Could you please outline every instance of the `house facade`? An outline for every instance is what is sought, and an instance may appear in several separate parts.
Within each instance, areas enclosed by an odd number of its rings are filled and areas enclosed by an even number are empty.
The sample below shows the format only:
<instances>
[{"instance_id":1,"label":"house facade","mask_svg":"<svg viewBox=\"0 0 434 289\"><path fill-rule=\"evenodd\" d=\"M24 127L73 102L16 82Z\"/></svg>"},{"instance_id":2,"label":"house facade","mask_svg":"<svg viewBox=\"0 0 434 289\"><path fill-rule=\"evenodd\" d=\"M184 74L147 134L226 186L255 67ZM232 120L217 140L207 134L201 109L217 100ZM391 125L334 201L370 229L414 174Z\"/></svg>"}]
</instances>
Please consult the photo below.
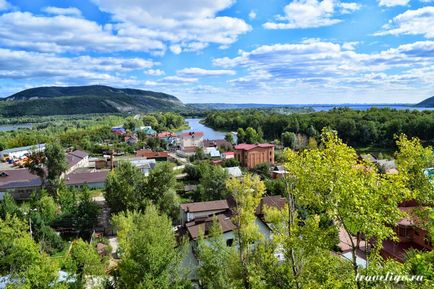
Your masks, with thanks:
<instances>
[{"instance_id":1,"label":"house facade","mask_svg":"<svg viewBox=\"0 0 434 289\"><path fill-rule=\"evenodd\" d=\"M266 163L269 164L274 164L274 145L270 144L240 144L235 147L235 158L240 162L241 166L251 169L260 164Z\"/></svg>"},{"instance_id":2,"label":"house facade","mask_svg":"<svg viewBox=\"0 0 434 289\"><path fill-rule=\"evenodd\" d=\"M398 238L398 241L388 240L383 241L380 253L385 258L391 258L404 263L406 250L414 249L424 251L432 251L433 249L432 238L429 232L424 227L424 222L421 218L421 215L431 210L426 211L426 207L425 209L419 206L401 206L399 209L407 216L397 223L395 228L395 232ZM429 220L429 216L425 218Z\"/></svg>"},{"instance_id":3,"label":"house facade","mask_svg":"<svg viewBox=\"0 0 434 289\"><path fill-rule=\"evenodd\" d=\"M202 132L187 132L180 134L178 137L178 142L181 149L183 149L187 147L203 147L204 141L203 136L204 138L204 133Z\"/></svg>"},{"instance_id":4,"label":"house facade","mask_svg":"<svg viewBox=\"0 0 434 289\"><path fill-rule=\"evenodd\" d=\"M215 220L220 226L226 246L236 246L235 232L237 227L232 220L236 203L232 196L225 200L221 200L204 202L200 202L181 204L180 209L180 216L181 224L178 233L178 237L187 237L190 241L188 254L183 262L185 266L191 269L190 279L194 280L197 279L196 270L198 263L196 256L197 242L201 234L206 238ZM267 196L262 198L260 203L257 208L255 214L256 217L255 222L260 233L269 241L272 233L271 229L264 219L264 209L266 206L281 209L285 206L286 200L280 196Z\"/></svg>"}]
</instances>

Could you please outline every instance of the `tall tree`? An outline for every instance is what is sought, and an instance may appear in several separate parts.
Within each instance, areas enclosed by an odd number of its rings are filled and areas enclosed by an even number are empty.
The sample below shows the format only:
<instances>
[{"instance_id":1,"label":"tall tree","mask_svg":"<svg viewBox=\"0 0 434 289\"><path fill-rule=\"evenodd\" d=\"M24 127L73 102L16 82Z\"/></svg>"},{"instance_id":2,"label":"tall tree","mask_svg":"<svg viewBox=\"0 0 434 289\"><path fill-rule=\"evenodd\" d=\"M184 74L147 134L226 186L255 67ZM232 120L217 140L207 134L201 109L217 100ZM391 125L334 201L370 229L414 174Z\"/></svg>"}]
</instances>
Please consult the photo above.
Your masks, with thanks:
<instances>
[{"instance_id":1,"label":"tall tree","mask_svg":"<svg viewBox=\"0 0 434 289\"><path fill-rule=\"evenodd\" d=\"M232 133L226 133L225 136L225 140L232 144L234 144L234 138Z\"/></svg>"},{"instance_id":2,"label":"tall tree","mask_svg":"<svg viewBox=\"0 0 434 289\"><path fill-rule=\"evenodd\" d=\"M146 199L144 190L145 184L145 178L142 172L137 168L128 162L121 162L117 167L110 172L107 178L105 191L104 195L108 205L113 213L115 213L126 210L131 210L143 208Z\"/></svg>"},{"instance_id":3,"label":"tall tree","mask_svg":"<svg viewBox=\"0 0 434 289\"><path fill-rule=\"evenodd\" d=\"M32 238L28 231L28 226L25 222L20 220L15 216L12 217L7 215L5 219L0 219L0 275L4 276L8 276L8 280L12 283L9 285L15 288L33 288L37 289L54 288L59 288L58 279L58 274L59 268L56 262L49 258L45 253L41 253L41 248Z\"/></svg>"},{"instance_id":4,"label":"tall tree","mask_svg":"<svg viewBox=\"0 0 434 289\"><path fill-rule=\"evenodd\" d=\"M31 173L36 175L40 178L41 184L41 188L45 185L45 181L47 176L47 173L45 168L46 160L46 156L44 152L40 150L33 150L28 157L28 159L25 165Z\"/></svg>"},{"instance_id":5,"label":"tall tree","mask_svg":"<svg viewBox=\"0 0 434 289\"><path fill-rule=\"evenodd\" d=\"M228 191L226 187L226 181L228 177L228 172L220 166L215 166L204 163L200 165L201 169L201 174L199 186L198 185L199 199L202 201L217 200L226 198L228 195Z\"/></svg>"},{"instance_id":6,"label":"tall tree","mask_svg":"<svg viewBox=\"0 0 434 289\"><path fill-rule=\"evenodd\" d=\"M206 240L202 233L198 241L197 256L199 263L197 271L198 276L204 289L220 289L233 288L232 275L232 268L237 257L237 253L235 247L228 247L222 235L222 230L216 219L213 223Z\"/></svg>"},{"instance_id":7,"label":"tall tree","mask_svg":"<svg viewBox=\"0 0 434 289\"><path fill-rule=\"evenodd\" d=\"M246 289L252 288L252 280L253 276L249 271L250 264L249 263L253 244L262 238L262 236L256 223L256 217L255 213L258 206L265 191L265 186L258 176L253 176L247 173L242 180L234 178L227 179L227 188L234 198L236 203L234 210L234 222L237 228L236 232L236 236L239 253L240 278L242 281L242 286Z\"/></svg>"},{"instance_id":8,"label":"tall tree","mask_svg":"<svg viewBox=\"0 0 434 289\"><path fill-rule=\"evenodd\" d=\"M72 242L70 247L66 258L64 262L65 267L67 272L70 273L70 281L74 284L73 288L76 289L87 288L86 285L89 286L96 277L104 275L104 264L101 259L93 245L86 242L81 239L77 239Z\"/></svg>"},{"instance_id":9,"label":"tall tree","mask_svg":"<svg viewBox=\"0 0 434 289\"><path fill-rule=\"evenodd\" d=\"M176 248L177 246L171 221L165 214L160 214L155 206L149 204L146 208L143 213L135 212L129 212L116 215L113 219L115 225L118 229L119 248L121 259L118 266L118 277L117 281L119 288L129 288L133 289L140 288L158 289L171 288L182 288L186 281L178 275L180 263L180 255Z\"/></svg>"},{"instance_id":10,"label":"tall tree","mask_svg":"<svg viewBox=\"0 0 434 289\"><path fill-rule=\"evenodd\" d=\"M425 170L434 164L434 156L432 147L423 147L419 139L417 138L408 139L405 135L401 134L397 140L398 151L396 154L396 159L398 170L404 177L405 184L410 190L412 194L411 197L419 201L421 205L431 205L434 199L434 185L425 174Z\"/></svg>"},{"instance_id":11,"label":"tall tree","mask_svg":"<svg viewBox=\"0 0 434 289\"><path fill-rule=\"evenodd\" d=\"M306 150L298 154L288 150L286 154L287 159L286 168L290 175L295 176L295 183L294 190L299 197L300 205L311 205L322 209L338 228L344 231L351 243L354 277L360 272L356 260L356 254L360 245L361 235L367 240L374 240L381 244L382 240L395 236L393 228L401 216L398 206L401 201L410 195L404 186L400 175L383 175L366 163L359 163L355 150L344 144L337 136L335 132L324 130L322 137L323 149ZM375 256L378 256L380 246L376 246L370 259L375 261ZM357 282L357 288L361 286L360 282Z\"/></svg>"},{"instance_id":12,"label":"tall tree","mask_svg":"<svg viewBox=\"0 0 434 289\"><path fill-rule=\"evenodd\" d=\"M48 185L48 190L52 195L56 196L58 195L58 191L61 185L62 178L61 177L63 173L68 169L68 165L63 147L58 143L53 142L46 145L45 151L46 161L46 165L48 173L47 175Z\"/></svg>"},{"instance_id":13,"label":"tall tree","mask_svg":"<svg viewBox=\"0 0 434 289\"><path fill-rule=\"evenodd\" d=\"M157 165L150 173L146 180L145 190L145 194L146 198L154 203L160 210L175 219L178 215L179 197L176 193L176 173L173 169L174 165L168 162L162 162Z\"/></svg>"}]
</instances>

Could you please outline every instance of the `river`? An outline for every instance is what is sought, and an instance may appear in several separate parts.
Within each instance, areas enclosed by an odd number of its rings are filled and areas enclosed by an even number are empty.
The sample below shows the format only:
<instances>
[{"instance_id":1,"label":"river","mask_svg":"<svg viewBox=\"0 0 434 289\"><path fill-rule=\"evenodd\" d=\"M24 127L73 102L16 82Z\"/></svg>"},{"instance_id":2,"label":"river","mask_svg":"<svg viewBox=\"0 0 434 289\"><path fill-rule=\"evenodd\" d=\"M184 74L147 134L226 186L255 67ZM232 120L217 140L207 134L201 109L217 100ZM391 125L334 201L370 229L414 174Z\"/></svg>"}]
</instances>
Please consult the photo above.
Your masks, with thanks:
<instances>
[{"instance_id":1,"label":"river","mask_svg":"<svg viewBox=\"0 0 434 289\"><path fill-rule=\"evenodd\" d=\"M5 131L11 131L18 130L20 128L27 128L31 129L32 127L32 123L20 123L18 124L3 124L5 125L0 124L0 132Z\"/></svg>"},{"instance_id":2,"label":"river","mask_svg":"<svg viewBox=\"0 0 434 289\"><path fill-rule=\"evenodd\" d=\"M182 133L186 132L195 131L200 131L204 133L204 139L209 139L213 140L220 139L224 139L227 132L217 131L200 123L201 119L197 119L188 118L186 121L190 127L189 129L185 130L182 131ZM236 137L234 134L234 138Z\"/></svg>"}]
</instances>

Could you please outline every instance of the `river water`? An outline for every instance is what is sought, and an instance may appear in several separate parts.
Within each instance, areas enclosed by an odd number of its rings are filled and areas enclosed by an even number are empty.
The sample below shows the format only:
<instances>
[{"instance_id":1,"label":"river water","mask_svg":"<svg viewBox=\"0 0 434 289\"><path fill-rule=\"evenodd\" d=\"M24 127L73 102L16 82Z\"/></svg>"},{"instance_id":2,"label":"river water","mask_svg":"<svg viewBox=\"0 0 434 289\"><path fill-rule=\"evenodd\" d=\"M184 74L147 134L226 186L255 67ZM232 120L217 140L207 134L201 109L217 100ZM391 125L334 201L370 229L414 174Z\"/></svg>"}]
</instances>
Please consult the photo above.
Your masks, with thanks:
<instances>
[{"instance_id":1,"label":"river water","mask_svg":"<svg viewBox=\"0 0 434 289\"><path fill-rule=\"evenodd\" d=\"M19 124L6 124L4 125L0 124L0 132L3 131L12 131L16 130L20 128L27 128L31 129L32 127L32 123L21 123Z\"/></svg>"},{"instance_id":2,"label":"river water","mask_svg":"<svg viewBox=\"0 0 434 289\"><path fill-rule=\"evenodd\" d=\"M212 140L220 139L224 139L227 132L225 132L217 131L200 123L201 119L194 119L188 118L186 120L190 128L186 130L183 130L182 133L186 132L195 131L200 131L204 133L204 139L214 139Z\"/></svg>"}]
</instances>

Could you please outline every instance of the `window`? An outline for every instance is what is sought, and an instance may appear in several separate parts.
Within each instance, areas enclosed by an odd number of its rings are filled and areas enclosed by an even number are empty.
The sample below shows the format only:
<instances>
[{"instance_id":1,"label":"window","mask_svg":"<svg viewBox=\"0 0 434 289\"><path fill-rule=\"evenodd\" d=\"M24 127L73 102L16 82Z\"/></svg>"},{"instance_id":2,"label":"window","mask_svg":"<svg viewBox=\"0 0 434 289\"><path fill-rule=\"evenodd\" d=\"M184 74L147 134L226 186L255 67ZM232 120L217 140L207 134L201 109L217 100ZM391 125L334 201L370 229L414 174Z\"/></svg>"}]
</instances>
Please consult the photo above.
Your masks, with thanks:
<instances>
[{"instance_id":1,"label":"window","mask_svg":"<svg viewBox=\"0 0 434 289\"><path fill-rule=\"evenodd\" d=\"M230 239L226 240L226 246L231 247L233 244L233 239Z\"/></svg>"}]
</instances>

